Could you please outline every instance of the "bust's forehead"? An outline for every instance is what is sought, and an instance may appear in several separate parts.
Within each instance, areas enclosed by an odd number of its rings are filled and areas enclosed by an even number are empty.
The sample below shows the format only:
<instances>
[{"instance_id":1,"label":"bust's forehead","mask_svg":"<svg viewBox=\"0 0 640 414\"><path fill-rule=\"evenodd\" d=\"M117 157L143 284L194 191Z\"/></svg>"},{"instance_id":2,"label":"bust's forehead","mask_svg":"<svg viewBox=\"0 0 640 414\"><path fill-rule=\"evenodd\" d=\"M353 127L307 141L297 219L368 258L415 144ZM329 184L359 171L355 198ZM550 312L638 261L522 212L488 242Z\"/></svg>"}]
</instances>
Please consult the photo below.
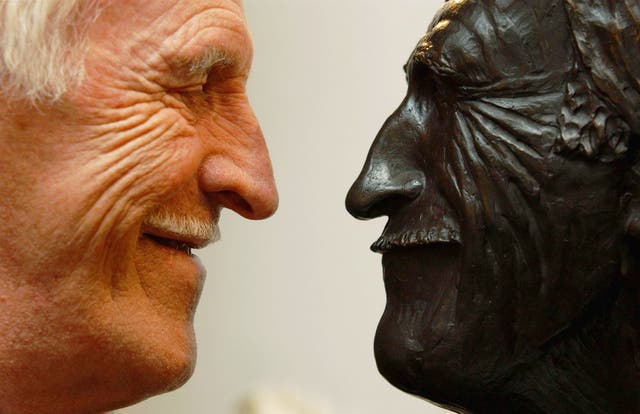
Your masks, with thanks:
<instances>
[{"instance_id":1,"label":"bust's forehead","mask_svg":"<svg viewBox=\"0 0 640 414\"><path fill-rule=\"evenodd\" d=\"M471 83L489 84L508 79L544 74L551 76L567 73L575 63L568 20L561 0L449 0L441 8L414 52L414 59L427 64L439 73L447 75L465 75Z\"/></svg>"}]
</instances>

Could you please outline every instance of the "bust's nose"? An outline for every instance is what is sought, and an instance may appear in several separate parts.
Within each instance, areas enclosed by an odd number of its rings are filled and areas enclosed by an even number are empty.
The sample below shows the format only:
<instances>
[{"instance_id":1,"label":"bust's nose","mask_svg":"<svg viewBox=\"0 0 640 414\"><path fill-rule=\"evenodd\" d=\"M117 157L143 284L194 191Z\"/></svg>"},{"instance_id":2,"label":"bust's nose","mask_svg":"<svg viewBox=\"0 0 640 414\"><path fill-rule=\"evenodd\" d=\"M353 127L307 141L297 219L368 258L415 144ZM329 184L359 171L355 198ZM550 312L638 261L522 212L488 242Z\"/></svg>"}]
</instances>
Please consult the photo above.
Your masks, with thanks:
<instances>
[{"instance_id":1,"label":"bust's nose","mask_svg":"<svg viewBox=\"0 0 640 414\"><path fill-rule=\"evenodd\" d=\"M373 144L361 173L352 186L347 195L346 202L346 207L350 214L359 219L369 219L384 215L388 215L417 198L424 190L426 181L424 173L416 167L411 159L409 148L402 147L402 140L398 139L397 133L406 133L401 127L393 122L387 122Z\"/></svg>"},{"instance_id":2,"label":"bust's nose","mask_svg":"<svg viewBox=\"0 0 640 414\"><path fill-rule=\"evenodd\" d=\"M368 219L391 214L403 205L408 204L422 193L425 185L425 178L422 172L415 170L393 173L384 162L372 164L369 169L365 169L354 183L348 193L346 200L346 208L353 217L360 219Z\"/></svg>"}]
</instances>

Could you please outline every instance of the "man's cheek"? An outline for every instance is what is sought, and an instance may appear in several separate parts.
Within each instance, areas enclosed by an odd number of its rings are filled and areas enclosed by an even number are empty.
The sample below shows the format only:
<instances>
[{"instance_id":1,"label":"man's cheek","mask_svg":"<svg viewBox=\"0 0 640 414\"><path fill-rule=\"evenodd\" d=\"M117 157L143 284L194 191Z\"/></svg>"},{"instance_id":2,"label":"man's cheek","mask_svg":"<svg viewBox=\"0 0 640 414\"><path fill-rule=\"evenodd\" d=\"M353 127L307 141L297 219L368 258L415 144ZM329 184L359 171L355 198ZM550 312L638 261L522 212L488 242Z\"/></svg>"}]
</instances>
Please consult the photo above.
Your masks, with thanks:
<instances>
[{"instance_id":1,"label":"man's cheek","mask_svg":"<svg viewBox=\"0 0 640 414\"><path fill-rule=\"evenodd\" d=\"M47 184L40 187L40 193L36 198L42 200L49 200L51 216L58 219L43 224L50 234L64 233L60 236L72 244L90 244L103 237L121 237L141 220L151 210L173 195L186 181L194 176L198 166L201 149L197 138L189 124L173 110L165 108L151 113L138 112L92 129L87 140L75 150L76 157L69 157L45 178Z\"/></svg>"},{"instance_id":2,"label":"man's cheek","mask_svg":"<svg viewBox=\"0 0 640 414\"><path fill-rule=\"evenodd\" d=\"M117 187L119 182L125 188L117 193L134 195L137 190L161 195L165 190L178 188L191 175L197 170L201 150L195 130L178 111L171 108L162 108L151 114L135 114L126 120L127 125L113 124L109 132L96 139L104 143L95 167L105 172L105 184ZM142 193L145 198L152 194ZM153 188L150 184L158 185Z\"/></svg>"}]
</instances>

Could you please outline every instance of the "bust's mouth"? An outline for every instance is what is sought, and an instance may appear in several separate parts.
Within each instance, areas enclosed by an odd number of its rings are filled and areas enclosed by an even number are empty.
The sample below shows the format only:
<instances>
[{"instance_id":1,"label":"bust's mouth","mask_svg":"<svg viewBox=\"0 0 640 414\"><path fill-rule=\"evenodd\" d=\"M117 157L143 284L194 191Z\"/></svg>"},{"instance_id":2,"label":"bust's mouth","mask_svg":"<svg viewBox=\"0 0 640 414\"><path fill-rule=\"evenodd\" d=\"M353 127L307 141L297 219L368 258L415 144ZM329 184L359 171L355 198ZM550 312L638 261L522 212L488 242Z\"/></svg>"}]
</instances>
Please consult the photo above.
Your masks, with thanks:
<instances>
[{"instance_id":1,"label":"bust's mouth","mask_svg":"<svg viewBox=\"0 0 640 414\"><path fill-rule=\"evenodd\" d=\"M411 229L401 232L388 232L386 229L378 240L369 247L373 252L385 254L393 251L439 244L462 244L459 230L446 227L432 227L418 230Z\"/></svg>"},{"instance_id":2,"label":"bust's mouth","mask_svg":"<svg viewBox=\"0 0 640 414\"><path fill-rule=\"evenodd\" d=\"M431 321L442 306L449 306L442 303L442 298L454 295L459 282L461 265L462 244L459 231L445 226L435 226L428 228L415 230L411 229L391 231L387 225L382 235L370 248L374 251L382 254L383 277L387 293L387 302L390 309L396 309L397 304L413 303L416 301L428 304L429 311L427 320Z\"/></svg>"}]
</instances>

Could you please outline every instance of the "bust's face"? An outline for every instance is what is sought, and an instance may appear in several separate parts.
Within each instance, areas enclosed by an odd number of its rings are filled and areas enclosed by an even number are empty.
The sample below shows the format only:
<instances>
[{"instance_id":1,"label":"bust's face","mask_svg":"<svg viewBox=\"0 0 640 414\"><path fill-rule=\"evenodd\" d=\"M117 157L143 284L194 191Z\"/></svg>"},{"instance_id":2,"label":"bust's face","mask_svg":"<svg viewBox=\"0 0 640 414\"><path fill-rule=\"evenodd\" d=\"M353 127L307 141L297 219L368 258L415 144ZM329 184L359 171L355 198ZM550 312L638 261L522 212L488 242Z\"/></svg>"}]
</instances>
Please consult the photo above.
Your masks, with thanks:
<instances>
[{"instance_id":1,"label":"bust's face","mask_svg":"<svg viewBox=\"0 0 640 414\"><path fill-rule=\"evenodd\" d=\"M405 65L409 90L405 99L386 122L374 142L362 172L347 197L347 208L360 219L386 215L390 218L380 238L371 248L382 253L387 304L376 335L375 352L380 371L396 386L445 405L466 405L461 399L507 378L519 364L535 360L543 346L567 329L608 288L619 273L618 247L622 236L618 228L621 168L616 162L606 163L556 151L560 135L558 122L575 59L564 9L561 1L520 2L451 0L446 4Z\"/></svg>"}]
</instances>

